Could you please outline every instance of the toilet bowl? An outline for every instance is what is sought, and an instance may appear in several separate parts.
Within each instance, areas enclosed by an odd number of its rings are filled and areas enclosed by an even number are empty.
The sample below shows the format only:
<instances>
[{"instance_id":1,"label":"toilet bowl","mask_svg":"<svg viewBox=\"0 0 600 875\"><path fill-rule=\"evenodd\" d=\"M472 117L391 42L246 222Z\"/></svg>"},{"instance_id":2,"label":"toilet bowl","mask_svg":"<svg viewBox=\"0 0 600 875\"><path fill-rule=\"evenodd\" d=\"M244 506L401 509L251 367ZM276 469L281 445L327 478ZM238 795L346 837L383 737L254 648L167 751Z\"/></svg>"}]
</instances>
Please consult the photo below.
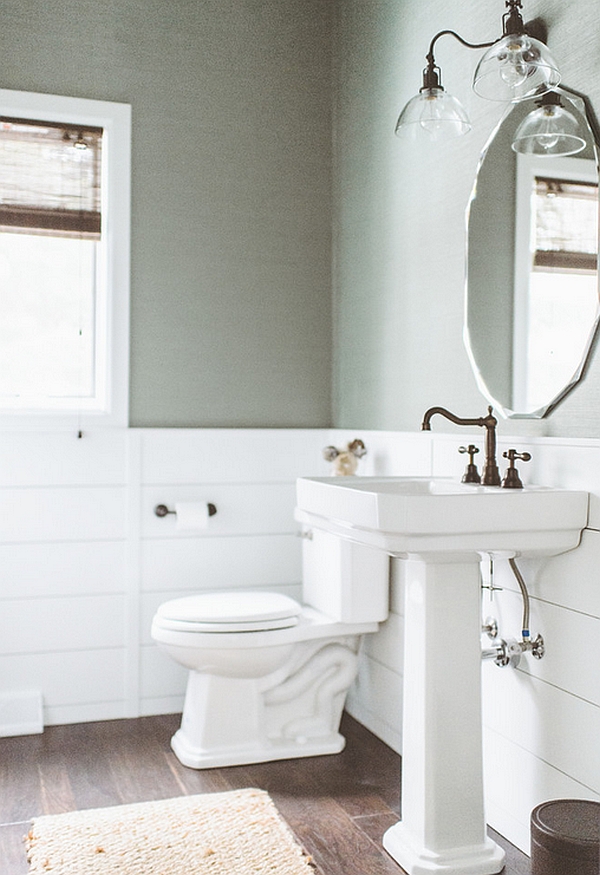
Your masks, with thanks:
<instances>
[{"instance_id":1,"label":"toilet bowl","mask_svg":"<svg viewBox=\"0 0 600 875\"><path fill-rule=\"evenodd\" d=\"M201 769L341 752L346 742L338 730L346 694L357 673L359 645L364 634L375 632L388 613L388 557L363 545L354 545L317 529L303 541L303 604L281 593L244 590L208 592L169 601L159 606L152 623L151 636L166 654L190 670L181 725L170 742L175 753L184 766Z\"/></svg>"}]
</instances>

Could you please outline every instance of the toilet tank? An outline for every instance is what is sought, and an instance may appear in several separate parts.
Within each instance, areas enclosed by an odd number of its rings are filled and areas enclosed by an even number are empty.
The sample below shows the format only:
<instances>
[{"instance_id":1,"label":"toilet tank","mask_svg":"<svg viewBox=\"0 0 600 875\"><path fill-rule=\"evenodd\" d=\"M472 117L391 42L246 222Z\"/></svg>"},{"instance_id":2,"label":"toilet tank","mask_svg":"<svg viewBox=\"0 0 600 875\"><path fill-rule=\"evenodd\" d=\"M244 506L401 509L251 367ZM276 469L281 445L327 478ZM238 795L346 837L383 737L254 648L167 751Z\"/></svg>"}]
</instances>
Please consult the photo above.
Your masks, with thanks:
<instances>
[{"instance_id":1,"label":"toilet tank","mask_svg":"<svg viewBox=\"0 0 600 875\"><path fill-rule=\"evenodd\" d=\"M354 543L322 530L314 528L304 531L303 548L303 600L305 604L340 622L381 622L387 618L389 607L389 580L390 558L385 552L363 545Z\"/></svg>"}]
</instances>

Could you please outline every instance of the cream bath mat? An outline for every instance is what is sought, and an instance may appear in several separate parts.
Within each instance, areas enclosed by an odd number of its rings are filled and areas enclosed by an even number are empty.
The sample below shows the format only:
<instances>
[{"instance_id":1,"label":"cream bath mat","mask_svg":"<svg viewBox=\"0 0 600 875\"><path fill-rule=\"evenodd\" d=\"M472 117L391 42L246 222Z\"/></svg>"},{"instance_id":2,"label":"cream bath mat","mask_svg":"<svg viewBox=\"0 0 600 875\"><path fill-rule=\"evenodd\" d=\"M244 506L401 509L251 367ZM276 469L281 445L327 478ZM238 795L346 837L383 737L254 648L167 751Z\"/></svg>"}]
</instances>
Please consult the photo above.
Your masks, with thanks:
<instances>
[{"instance_id":1,"label":"cream bath mat","mask_svg":"<svg viewBox=\"0 0 600 875\"><path fill-rule=\"evenodd\" d=\"M241 790L73 812L36 818L26 841L30 875L172 875L315 875L315 871L297 843L266 792L255 789Z\"/></svg>"}]
</instances>

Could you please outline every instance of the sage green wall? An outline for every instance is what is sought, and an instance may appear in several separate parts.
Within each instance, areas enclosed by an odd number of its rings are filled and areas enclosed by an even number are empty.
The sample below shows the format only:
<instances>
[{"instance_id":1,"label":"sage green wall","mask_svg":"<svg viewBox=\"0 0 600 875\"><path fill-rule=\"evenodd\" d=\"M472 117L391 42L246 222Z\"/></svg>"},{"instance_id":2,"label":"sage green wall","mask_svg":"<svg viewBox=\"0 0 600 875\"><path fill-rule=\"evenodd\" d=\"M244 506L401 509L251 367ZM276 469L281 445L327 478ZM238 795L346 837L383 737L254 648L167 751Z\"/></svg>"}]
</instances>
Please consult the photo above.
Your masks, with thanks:
<instances>
[{"instance_id":1,"label":"sage green wall","mask_svg":"<svg viewBox=\"0 0 600 875\"><path fill-rule=\"evenodd\" d=\"M48 0L4 0L0 23L1 87L131 103L133 117L131 424L137 426L312 427L330 424L331 338L330 258L331 204L331 4L320 0Z\"/></svg>"},{"instance_id":2,"label":"sage green wall","mask_svg":"<svg viewBox=\"0 0 600 875\"><path fill-rule=\"evenodd\" d=\"M466 417L484 413L486 403L477 389L462 342L465 226L464 214L481 149L502 111L502 107L474 96L469 83L480 53L463 48L450 37L443 37L436 45L436 61L442 69L445 88L463 102L474 125L470 134L443 146L413 149L392 134L401 107L418 91L430 40L437 31L451 27L469 41L484 41L501 35L502 0L450 4L444 0L346 0L337 4L336 80L337 84L334 147L334 270L335 354L334 374L335 422L338 427L417 430L426 407L441 404ZM589 94L597 112L600 108L600 23L597 0L524 0L524 18L544 17L549 27L548 41L568 85ZM600 438L600 355L596 355L584 383L545 421L501 422L502 432ZM434 427L448 431L452 426L440 420Z\"/></svg>"}]
</instances>

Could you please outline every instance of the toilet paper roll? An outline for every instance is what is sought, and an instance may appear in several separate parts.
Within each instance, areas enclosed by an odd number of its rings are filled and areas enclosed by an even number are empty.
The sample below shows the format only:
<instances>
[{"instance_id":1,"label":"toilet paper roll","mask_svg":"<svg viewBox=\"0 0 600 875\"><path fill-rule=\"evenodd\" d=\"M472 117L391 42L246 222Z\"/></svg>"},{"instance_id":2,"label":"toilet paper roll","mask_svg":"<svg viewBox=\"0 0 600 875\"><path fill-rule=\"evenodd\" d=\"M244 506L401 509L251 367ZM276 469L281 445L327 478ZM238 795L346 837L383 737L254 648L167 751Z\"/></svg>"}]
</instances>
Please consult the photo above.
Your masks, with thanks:
<instances>
[{"instance_id":1,"label":"toilet paper roll","mask_svg":"<svg viewBox=\"0 0 600 875\"><path fill-rule=\"evenodd\" d=\"M192 530L204 529L208 526L209 514L208 502L180 502L175 504L176 517L178 530Z\"/></svg>"}]
</instances>

